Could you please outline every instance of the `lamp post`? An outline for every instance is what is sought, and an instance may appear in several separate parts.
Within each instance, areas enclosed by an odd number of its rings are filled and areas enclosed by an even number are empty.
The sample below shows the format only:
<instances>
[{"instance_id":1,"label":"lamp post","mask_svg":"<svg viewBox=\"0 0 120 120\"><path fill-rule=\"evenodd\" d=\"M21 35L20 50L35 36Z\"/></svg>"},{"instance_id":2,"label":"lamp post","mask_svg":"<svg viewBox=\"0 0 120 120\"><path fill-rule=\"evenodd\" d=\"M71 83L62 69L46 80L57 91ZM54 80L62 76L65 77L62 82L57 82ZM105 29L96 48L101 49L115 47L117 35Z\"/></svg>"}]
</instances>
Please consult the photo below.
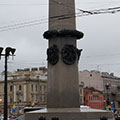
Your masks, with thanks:
<instances>
[{"instance_id":1,"label":"lamp post","mask_svg":"<svg viewBox=\"0 0 120 120\"><path fill-rule=\"evenodd\" d=\"M107 98L106 103L107 101L107 107L110 103L109 96L110 84L108 82L105 86L106 88L106 92Z\"/></svg>"},{"instance_id":2,"label":"lamp post","mask_svg":"<svg viewBox=\"0 0 120 120\"><path fill-rule=\"evenodd\" d=\"M7 60L9 56L14 56L14 54L16 50L16 49L9 47L8 46L5 50L5 54L2 54L3 49L4 48L0 47L0 59L2 55L3 56L5 57L5 70L4 75L5 73L4 87L4 120L7 120L8 115L8 111L7 108L8 110L7 97Z\"/></svg>"}]
</instances>

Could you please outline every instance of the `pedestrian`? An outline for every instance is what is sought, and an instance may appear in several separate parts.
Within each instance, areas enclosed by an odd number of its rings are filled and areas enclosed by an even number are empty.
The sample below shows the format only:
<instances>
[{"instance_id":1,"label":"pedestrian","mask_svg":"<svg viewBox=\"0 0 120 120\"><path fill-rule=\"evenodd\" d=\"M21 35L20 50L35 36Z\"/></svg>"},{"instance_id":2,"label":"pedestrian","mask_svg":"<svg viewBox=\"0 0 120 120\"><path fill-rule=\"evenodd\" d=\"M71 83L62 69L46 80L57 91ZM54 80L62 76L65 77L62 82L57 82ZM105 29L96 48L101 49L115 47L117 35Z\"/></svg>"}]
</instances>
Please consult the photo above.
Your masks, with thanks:
<instances>
[{"instance_id":1,"label":"pedestrian","mask_svg":"<svg viewBox=\"0 0 120 120\"><path fill-rule=\"evenodd\" d=\"M114 112L114 116L115 120L117 120L118 116L118 112L115 108Z\"/></svg>"}]
</instances>

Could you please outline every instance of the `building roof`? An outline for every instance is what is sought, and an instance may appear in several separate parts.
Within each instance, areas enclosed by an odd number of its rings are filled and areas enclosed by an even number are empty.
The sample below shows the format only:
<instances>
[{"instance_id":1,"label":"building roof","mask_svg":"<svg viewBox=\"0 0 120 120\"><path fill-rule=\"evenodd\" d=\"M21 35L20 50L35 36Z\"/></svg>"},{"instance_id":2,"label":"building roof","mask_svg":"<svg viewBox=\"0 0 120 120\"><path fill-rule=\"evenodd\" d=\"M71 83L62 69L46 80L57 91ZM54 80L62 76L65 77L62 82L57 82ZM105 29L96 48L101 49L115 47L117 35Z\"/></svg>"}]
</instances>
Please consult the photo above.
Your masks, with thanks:
<instances>
[{"instance_id":1,"label":"building roof","mask_svg":"<svg viewBox=\"0 0 120 120\"><path fill-rule=\"evenodd\" d=\"M43 67L42 67L38 69L36 68L32 68L30 69L26 68L22 70L23 69L18 69L18 70L12 73L9 73L8 76L8 81L15 80L13 81L19 80L17 81L22 80L20 81L27 80L37 80L46 81L47 79L47 68ZM0 81L4 81L4 72L2 72L1 76Z\"/></svg>"},{"instance_id":2,"label":"building roof","mask_svg":"<svg viewBox=\"0 0 120 120\"><path fill-rule=\"evenodd\" d=\"M94 73L98 74L103 78L115 79L120 80L120 77L115 76L114 73L102 72L94 70L88 71L90 70L86 70L82 71L79 72L85 72Z\"/></svg>"}]
</instances>

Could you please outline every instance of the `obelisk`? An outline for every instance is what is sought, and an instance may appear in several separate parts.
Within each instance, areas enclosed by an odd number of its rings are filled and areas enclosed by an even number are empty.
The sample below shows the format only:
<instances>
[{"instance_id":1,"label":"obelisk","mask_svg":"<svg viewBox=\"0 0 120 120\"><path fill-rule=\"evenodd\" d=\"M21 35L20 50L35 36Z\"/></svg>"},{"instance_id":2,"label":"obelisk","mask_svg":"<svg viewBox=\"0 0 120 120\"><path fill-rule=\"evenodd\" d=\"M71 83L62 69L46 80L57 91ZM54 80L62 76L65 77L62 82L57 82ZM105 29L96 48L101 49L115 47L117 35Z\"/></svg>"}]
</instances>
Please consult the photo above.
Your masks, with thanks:
<instances>
[{"instance_id":1,"label":"obelisk","mask_svg":"<svg viewBox=\"0 0 120 120\"><path fill-rule=\"evenodd\" d=\"M45 32L44 37L49 40L49 47L47 51L48 57L48 87L47 94L48 92L47 99L47 107L50 108L76 108L80 107L79 98L79 90L78 71L78 63L79 55L81 51L76 48L76 39L81 38L83 37L83 33L78 31L76 31L75 16L75 1L73 0L49 0L49 31Z\"/></svg>"}]
</instances>

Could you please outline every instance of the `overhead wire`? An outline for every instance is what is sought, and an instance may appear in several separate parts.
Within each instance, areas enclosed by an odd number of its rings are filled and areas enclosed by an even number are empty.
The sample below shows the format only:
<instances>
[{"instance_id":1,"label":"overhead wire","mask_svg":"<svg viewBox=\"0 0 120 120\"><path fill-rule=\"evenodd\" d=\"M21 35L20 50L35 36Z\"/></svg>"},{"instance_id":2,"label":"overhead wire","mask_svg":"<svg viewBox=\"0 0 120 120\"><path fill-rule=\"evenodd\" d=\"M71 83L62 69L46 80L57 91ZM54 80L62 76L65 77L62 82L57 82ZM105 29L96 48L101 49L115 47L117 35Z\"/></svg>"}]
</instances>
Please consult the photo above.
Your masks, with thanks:
<instances>
[{"instance_id":1,"label":"overhead wire","mask_svg":"<svg viewBox=\"0 0 120 120\"><path fill-rule=\"evenodd\" d=\"M6 31L8 30L12 30L26 27L33 26L41 24L48 23L48 19L53 20L59 20L66 19L70 19L74 17L79 17L91 15L100 14L113 13L120 12L120 7L111 7L113 8L99 9L91 10L87 11L89 10L83 10L78 8L76 9L80 12L76 13L63 14L61 15L53 16L49 18L42 19L38 19L26 22L18 23L10 25L2 26L0 26L0 32ZM70 5L66 5L62 3L58 2L54 0L55 3L61 5L63 5L67 7L71 7Z\"/></svg>"},{"instance_id":2,"label":"overhead wire","mask_svg":"<svg viewBox=\"0 0 120 120\"><path fill-rule=\"evenodd\" d=\"M12 25L8 27L6 26L2 26L4 27L0 28L0 32L11 30L13 30L23 28L37 25L47 23L47 21L42 21L44 22L38 21L40 22L33 22L29 23L31 22L27 23L22 23L18 25L16 24Z\"/></svg>"},{"instance_id":3,"label":"overhead wire","mask_svg":"<svg viewBox=\"0 0 120 120\"><path fill-rule=\"evenodd\" d=\"M22 28L30 26L39 25L37 24L47 23L48 21L48 18L44 18L46 19L39 19L26 22L18 23L10 25L5 26L1 26L0 28L0 32L9 30ZM58 20L57 19L59 20L64 18L65 19L71 18L72 15L74 15L74 13L68 13L70 14L65 14L61 15L51 16L49 19L52 19L50 20L54 19ZM69 16L69 17L68 18L68 16ZM45 23L45 21L46 21L46 22Z\"/></svg>"},{"instance_id":4,"label":"overhead wire","mask_svg":"<svg viewBox=\"0 0 120 120\"><path fill-rule=\"evenodd\" d=\"M120 63L82 63L79 65L120 65Z\"/></svg>"},{"instance_id":5,"label":"overhead wire","mask_svg":"<svg viewBox=\"0 0 120 120\"><path fill-rule=\"evenodd\" d=\"M47 4L10 4L12 3L8 4L5 3L1 4L0 5L1 6L36 6L45 5L49 5Z\"/></svg>"},{"instance_id":6,"label":"overhead wire","mask_svg":"<svg viewBox=\"0 0 120 120\"><path fill-rule=\"evenodd\" d=\"M101 55L89 56L84 56L81 58L89 58L102 57L111 57L116 56L120 56L120 53L117 53L113 54L105 54Z\"/></svg>"},{"instance_id":7,"label":"overhead wire","mask_svg":"<svg viewBox=\"0 0 120 120\"><path fill-rule=\"evenodd\" d=\"M14 29L19 29L20 28L32 26L45 23L48 23L48 18L44 18L46 19L38 19L26 22L18 23L4 26L0 26L0 32ZM54 16L51 16L50 19L53 20L67 19L73 18L71 16L75 15L74 14L74 13L69 13L71 14L66 14ZM75 13L77 14L78 14L80 13Z\"/></svg>"}]
</instances>

